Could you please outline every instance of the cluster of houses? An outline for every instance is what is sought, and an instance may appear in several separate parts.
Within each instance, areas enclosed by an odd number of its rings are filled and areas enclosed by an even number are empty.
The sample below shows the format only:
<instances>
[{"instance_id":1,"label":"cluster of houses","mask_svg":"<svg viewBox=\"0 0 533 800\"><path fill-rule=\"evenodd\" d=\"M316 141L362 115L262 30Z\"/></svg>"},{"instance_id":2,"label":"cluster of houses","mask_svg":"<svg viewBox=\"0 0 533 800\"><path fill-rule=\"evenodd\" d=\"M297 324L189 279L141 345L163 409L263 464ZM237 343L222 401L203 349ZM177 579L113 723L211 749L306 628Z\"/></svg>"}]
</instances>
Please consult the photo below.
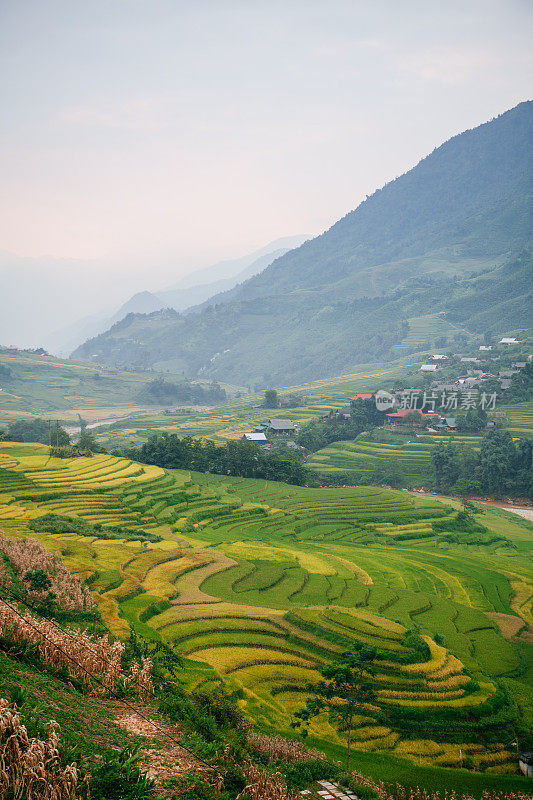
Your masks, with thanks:
<instances>
[{"instance_id":1,"label":"cluster of houses","mask_svg":"<svg viewBox=\"0 0 533 800\"><path fill-rule=\"evenodd\" d=\"M399 409L386 415L388 423L392 425L409 425L413 427L421 427L422 425L429 424L431 428L440 432L452 432L457 430L456 420L455 417L446 417L434 412L428 412L424 413L419 409ZM405 418L409 415L408 419Z\"/></svg>"},{"instance_id":2,"label":"cluster of houses","mask_svg":"<svg viewBox=\"0 0 533 800\"><path fill-rule=\"evenodd\" d=\"M526 361L518 361L512 362L509 368L491 372L483 369L482 365L487 363L488 358L494 362L499 361L502 356L486 356L484 353L492 351L492 345L483 345L478 348L483 354L480 358L473 356L463 356L459 354L454 354L460 364L465 365L466 374L460 376L451 380L440 382L436 381L430 384L432 390L439 391L464 391L480 387L484 381L491 379L499 381L501 392L509 389L513 375L526 367ZM450 357L443 354L433 354L427 362L421 365L419 371L423 373L436 373L443 369ZM498 344L518 344L517 339L503 338Z\"/></svg>"},{"instance_id":3,"label":"cluster of houses","mask_svg":"<svg viewBox=\"0 0 533 800\"><path fill-rule=\"evenodd\" d=\"M242 438L260 445L268 444L267 435L287 437L294 436L299 432L299 424L288 419L271 419L266 422L258 424L251 433L244 433Z\"/></svg>"}]
</instances>

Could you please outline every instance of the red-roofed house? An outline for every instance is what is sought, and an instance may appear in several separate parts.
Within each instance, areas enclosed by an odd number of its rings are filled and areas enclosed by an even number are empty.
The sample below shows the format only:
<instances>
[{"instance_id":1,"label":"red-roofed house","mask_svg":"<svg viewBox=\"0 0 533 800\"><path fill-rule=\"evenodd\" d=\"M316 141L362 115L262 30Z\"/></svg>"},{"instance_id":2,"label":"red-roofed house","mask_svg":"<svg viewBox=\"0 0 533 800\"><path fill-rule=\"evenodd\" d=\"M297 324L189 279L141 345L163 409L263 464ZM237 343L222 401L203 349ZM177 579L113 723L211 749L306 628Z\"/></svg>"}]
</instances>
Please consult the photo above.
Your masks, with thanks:
<instances>
[{"instance_id":1,"label":"red-roofed house","mask_svg":"<svg viewBox=\"0 0 533 800\"><path fill-rule=\"evenodd\" d=\"M353 400L360 399L364 400L371 399L373 395L372 393L360 393L355 395L352 399Z\"/></svg>"},{"instance_id":2,"label":"red-roofed house","mask_svg":"<svg viewBox=\"0 0 533 800\"><path fill-rule=\"evenodd\" d=\"M406 416L414 413L420 415L421 418L420 422L429 418L419 410L421 409L400 409L396 411L391 413L387 413L387 419L390 424L396 424L401 423ZM418 424L415 422L411 423L410 419L406 424Z\"/></svg>"}]
</instances>

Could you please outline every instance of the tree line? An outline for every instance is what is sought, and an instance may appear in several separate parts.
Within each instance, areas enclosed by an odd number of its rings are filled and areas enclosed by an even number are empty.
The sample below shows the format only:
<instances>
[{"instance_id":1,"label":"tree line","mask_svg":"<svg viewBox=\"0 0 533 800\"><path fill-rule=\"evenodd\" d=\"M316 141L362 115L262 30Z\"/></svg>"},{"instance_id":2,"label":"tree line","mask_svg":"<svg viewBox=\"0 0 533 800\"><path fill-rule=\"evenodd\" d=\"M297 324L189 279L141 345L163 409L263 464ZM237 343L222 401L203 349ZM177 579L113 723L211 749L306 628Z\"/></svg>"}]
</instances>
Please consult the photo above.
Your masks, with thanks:
<instances>
[{"instance_id":1,"label":"tree line","mask_svg":"<svg viewBox=\"0 0 533 800\"><path fill-rule=\"evenodd\" d=\"M377 409L374 397L368 399L358 398L351 401L350 406L350 416L347 420L341 413L333 413L323 420L312 421L303 427L296 440L298 444L313 452L325 447L334 442L352 439L364 431L368 431L384 423L385 413Z\"/></svg>"},{"instance_id":2,"label":"tree line","mask_svg":"<svg viewBox=\"0 0 533 800\"><path fill-rule=\"evenodd\" d=\"M434 485L437 489L455 491L462 494L471 494L482 493L491 495L504 493L516 496L533 496L532 456L533 452L533 442L526 438L520 438L515 442L509 432L504 430L492 430L487 433L481 441L479 454L466 446L459 446L452 441L445 445L441 442L431 452Z\"/></svg>"},{"instance_id":3,"label":"tree line","mask_svg":"<svg viewBox=\"0 0 533 800\"><path fill-rule=\"evenodd\" d=\"M187 436L180 439L176 434L154 435L138 449L126 451L126 456L139 462L158 466L169 469L188 469L196 471L241 477L280 481L301 486L315 485L317 476L296 460L289 460L263 450L256 444L243 439L229 441L223 444L219 444L209 439L201 439Z\"/></svg>"}]
</instances>

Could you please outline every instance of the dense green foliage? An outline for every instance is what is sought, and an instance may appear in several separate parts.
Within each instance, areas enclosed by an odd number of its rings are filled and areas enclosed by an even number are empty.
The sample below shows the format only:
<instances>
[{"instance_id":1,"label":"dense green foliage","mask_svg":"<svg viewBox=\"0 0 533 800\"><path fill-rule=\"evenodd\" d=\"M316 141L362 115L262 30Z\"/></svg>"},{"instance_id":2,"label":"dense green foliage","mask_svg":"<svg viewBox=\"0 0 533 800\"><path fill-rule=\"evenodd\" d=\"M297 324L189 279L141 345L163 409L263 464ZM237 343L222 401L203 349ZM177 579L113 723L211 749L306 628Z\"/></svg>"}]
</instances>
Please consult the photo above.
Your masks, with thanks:
<instances>
[{"instance_id":1,"label":"dense green foliage","mask_svg":"<svg viewBox=\"0 0 533 800\"><path fill-rule=\"evenodd\" d=\"M533 400L533 361L528 361L525 367L511 377L511 384L509 388L505 393L508 402L515 403Z\"/></svg>"},{"instance_id":2,"label":"dense green foliage","mask_svg":"<svg viewBox=\"0 0 533 800\"><path fill-rule=\"evenodd\" d=\"M32 531L56 534L74 533L81 536L87 536L102 539L114 540L123 539L129 541L147 541L154 542L161 541L161 537L155 534L140 530L117 526L104 526L100 523L92 524L80 518L64 516L50 513L38 517L29 522L28 526Z\"/></svg>"},{"instance_id":3,"label":"dense green foliage","mask_svg":"<svg viewBox=\"0 0 533 800\"><path fill-rule=\"evenodd\" d=\"M176 434L164 434L160 436L154 436L137 451L131 451L128 457L134 457L142 463L151 464L171 469L192 469L198 471L226 475L282 481L299 485L307 485L314 481L314 475L296 460L283 459L273 453L264 452L257 444L241 439L220 445L209 439L197 439L190 437L179 438Z\"/></svg>"},{"instance_id":4,"label":"dense green foliage","mask_svg":"<svg viewBox=\"0 0 533 800\"><path fill-rule=\"evenodd\" d=\"M350 402L350 415L347 420L341 413L331 413L322 421L313 421L307 424L298 435L297 440L298 444L313 452L327 446L333 442L353 439L363 431L370 430L376 426L383 424L385 414L377 409L374 398L368 399L358 398Z\"/></svg>"},{"instance_id":5,"label":"dense green foliage","mask_svg":"<svg viewBox=\"0 0 533 800\"><path fill-rule=\"evenodd\" d=\"M51 443L52 445L65 446L70 443L70 438L66 431L59 425L40 418L26 420L21 420L11 423L8 428L8 433L10 440L18 442L39 442L45 444Z\"/></svg>"},{"instance_id":6,"label":"dense green foliage","mask_svg":"<svg viewBox=\"0 0 533 800\"><path fill-rule=\"evenodd\" d=\"M493 495L505 493L517 496L533 496L532 467L533 444L528 438L521 438L515 442L508 431L500 430L491 430L481 440L479 454L466 447L460 447L451 442L446 445L439 443L431 453L435 487L441 489L454 489L469 494L482 492Z\"/></svg>"}]
</instances>

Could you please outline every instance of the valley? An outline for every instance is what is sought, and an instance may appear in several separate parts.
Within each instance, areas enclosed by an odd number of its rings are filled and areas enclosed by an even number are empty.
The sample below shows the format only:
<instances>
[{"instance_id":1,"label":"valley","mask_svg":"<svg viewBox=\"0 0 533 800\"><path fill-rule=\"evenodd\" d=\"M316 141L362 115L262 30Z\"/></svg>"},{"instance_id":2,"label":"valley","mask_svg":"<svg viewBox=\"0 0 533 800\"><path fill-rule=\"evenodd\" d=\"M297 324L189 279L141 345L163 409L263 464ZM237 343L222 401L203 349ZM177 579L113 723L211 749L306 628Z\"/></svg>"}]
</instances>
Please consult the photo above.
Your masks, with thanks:
<instances>
[{"instance_id":1,"label":"valley","mask_svg":"<svg viewBox=\"0 0 533 800\"><path fill-rule=\"evenodd\" d=\"M355 732L356 764L373 770L367 754L379 755L379 770L394 778L405 758L428 769L459 766L463 757L488 776L497 773L503 789L516 767L516 756L509 744L514 728L531 728L533 711L528 689L533 661L531 638L533 581L530 559L533 527L524 519L490 509L482 517L487 534L457 533L454 508L433 498L415 497L385 488L309 489L269 482L162 469L103 454L74 459L49 458L46 446L0 443L0 527L10 536L34 536L52 552L60 552L67 566L88 583L111 633L123 637L132 629L145 638L170 642L185 659L183 677L189 686L215 687L220 680L244 692L241 704L248 717L265 733L276 729L291 737L291 717L304 701L306 683L316 677L318 667L355 641L376 646L375 702L363 711ZM323 748L343 747L346 741L320 717L312 725L310 741ZM106 535L118 527L129 530L128 539ZM76 529L68 520L82 520L86 525L81 536Z\"/></svg>"}]
</instances>

